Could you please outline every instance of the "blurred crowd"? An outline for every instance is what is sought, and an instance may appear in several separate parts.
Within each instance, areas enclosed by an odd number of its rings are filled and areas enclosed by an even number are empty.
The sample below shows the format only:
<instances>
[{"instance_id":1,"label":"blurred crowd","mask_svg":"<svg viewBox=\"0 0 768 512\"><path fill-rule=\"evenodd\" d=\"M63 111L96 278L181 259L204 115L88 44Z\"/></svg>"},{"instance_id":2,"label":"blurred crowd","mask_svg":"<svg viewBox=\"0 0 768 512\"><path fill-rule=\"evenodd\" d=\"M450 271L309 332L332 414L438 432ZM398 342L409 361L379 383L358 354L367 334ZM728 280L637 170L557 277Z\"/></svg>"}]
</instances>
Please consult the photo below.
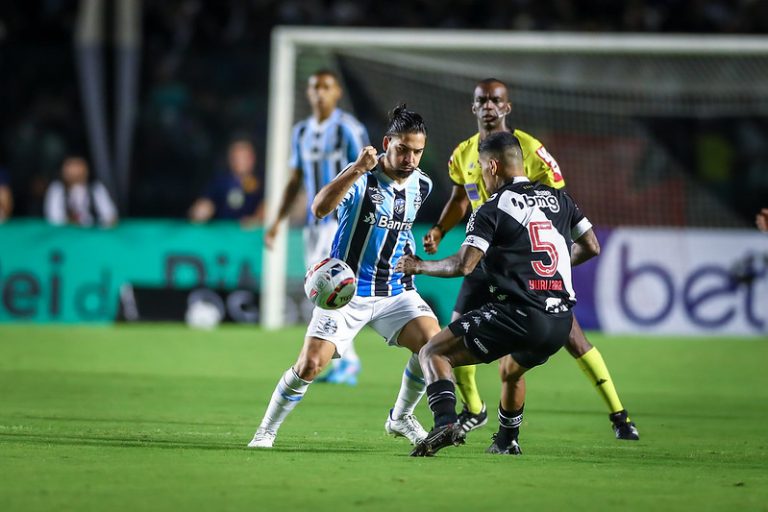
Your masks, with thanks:
<instances>
[{"instance_id":1,"label":"blurred crowd","mask_svg":"<svg viewBox=\"0 0 768 512\"><path fill-rule=\"evenodd\" d=\"M376 2L369 0L173 0L143 1L140 101L136 124L130 196L124 210L131 216L211 218L232 215L226 198L216 198L213 191L228 179L242 183L242 205L248 204L247 223L261 220L263 149L266 131L269 45L270 30L276 25L356 26L624 32L736 33L761 34L768 33L768 2L759 0L584 0L514 0L494 2L412 0L408 2ZM2 79L6 107L0 127L0 220L10 215L39 216L45 214L48 190L63 179L63 169L77 157L88 170L88 151L73 48L73 35L78 3L72 0L40 0L25 2L3 2L0 6L0 59L6 70ZM239 141L239 151L253 155L246 179L233 166L232 145ZM97 187L90 174L88 186ZM85 200L99 195L90 194L81 195Z\"/></svg>"}]
</instances>

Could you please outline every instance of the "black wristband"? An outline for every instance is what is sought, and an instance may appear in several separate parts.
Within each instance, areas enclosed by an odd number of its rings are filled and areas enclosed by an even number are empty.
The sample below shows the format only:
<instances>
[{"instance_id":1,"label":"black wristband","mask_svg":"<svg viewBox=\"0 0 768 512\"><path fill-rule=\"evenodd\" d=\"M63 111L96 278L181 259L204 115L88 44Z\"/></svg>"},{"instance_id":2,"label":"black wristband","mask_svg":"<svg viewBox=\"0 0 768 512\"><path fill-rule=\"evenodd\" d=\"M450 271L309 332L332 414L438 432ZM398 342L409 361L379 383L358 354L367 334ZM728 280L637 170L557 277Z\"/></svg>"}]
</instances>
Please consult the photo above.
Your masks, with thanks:
<instances>
[{"instance_id":1,"label":"black wristband","mask_svg":"<svg viewBox=\"0 0 768 512\"><path fill-rule=\"evenodd\" d=\"M440 223L437 223L432 226L432 229L438 229L443 237L445 236L446 232L446 231L442 226Z\"/></svg>"}]
</instances>

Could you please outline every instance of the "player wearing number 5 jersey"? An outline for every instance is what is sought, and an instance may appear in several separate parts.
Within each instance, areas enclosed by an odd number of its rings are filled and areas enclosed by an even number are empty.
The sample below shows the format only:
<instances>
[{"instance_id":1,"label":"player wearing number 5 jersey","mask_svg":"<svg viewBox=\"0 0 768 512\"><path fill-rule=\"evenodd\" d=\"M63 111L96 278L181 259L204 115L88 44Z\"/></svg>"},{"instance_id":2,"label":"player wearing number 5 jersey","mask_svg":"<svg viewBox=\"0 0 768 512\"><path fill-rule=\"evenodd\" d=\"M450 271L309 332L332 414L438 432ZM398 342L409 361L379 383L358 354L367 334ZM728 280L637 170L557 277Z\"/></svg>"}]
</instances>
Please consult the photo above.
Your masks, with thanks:
<instances>
[{"instance_id":1,"label":"player wearing number 5 jersey","mask_svg":"<svg viewBox=\"0 0 768 512\"><path fill-rule=\"evenodd\" d=\"M478 156L478 145L490 134L501 132L513 132L506 125L506 117L511 111L506 84L491 77L478 83L474 92L472 111L476 116L479 132L460 144L453 153L449 165L449 173L454 185L451 197L445 206L438 222L424 237L424 248L429 255L435 252L444 234L463 219L470 203L474 211L487 200L488 194L483 181ZM572 329L566 347L607 404L616 439L635 440L639 439L638 431L621 403L608 370L598 349L590 344L574 316ZM520 130L514 130L514 134L519 141L522 151L524 173L529 179L557 189L564 188L565 182L557 162L537 139ZM477 390L474 365L455 369L456 381L464 402L464 410L459 418L466 432L487 423L487 410ZM479 305L470 301L475 289L483 289L485 278L480 269L465 278L454 308L453 319ZM505 365L502 359L501 370L503 379Z\"/></svg>"},{"instance_id":2,"label":"player wearing number 5 jersey","mask_svg":"<svg viewBox=\"0 0 768 512\"><path fill-rule=\"evenodd\" d=\"M503 383L499 411L500 427L488 451L497 454L521 454L517 436L522 420L525 388L522 376L527 370L542 364L567 342L572 322L571 309L576 301L571 278L571 267L599 253L599 247L588 220L565 192L530 181L524 174L521 148L516 138L508 131L489 135L480 145L480 160L486 184L492 194L484 204L474 212L467 223L466 238L459 252L448 258L436 261L423 261L411 256L404 257L397 267L407 274L423 274L445 277L468 274L479 266L486 279L485 289L476 289L470 299L481 305L466 312L436 336L421 350L419 358L426 381L430 407L434 414L435 426L426 438L411 453L416 456L431 456L446 445L463 443L465 434L455 410L456 398L451 372L453 367L492 361L505 357L508 376Z\"/></svg>"}]
</instances>

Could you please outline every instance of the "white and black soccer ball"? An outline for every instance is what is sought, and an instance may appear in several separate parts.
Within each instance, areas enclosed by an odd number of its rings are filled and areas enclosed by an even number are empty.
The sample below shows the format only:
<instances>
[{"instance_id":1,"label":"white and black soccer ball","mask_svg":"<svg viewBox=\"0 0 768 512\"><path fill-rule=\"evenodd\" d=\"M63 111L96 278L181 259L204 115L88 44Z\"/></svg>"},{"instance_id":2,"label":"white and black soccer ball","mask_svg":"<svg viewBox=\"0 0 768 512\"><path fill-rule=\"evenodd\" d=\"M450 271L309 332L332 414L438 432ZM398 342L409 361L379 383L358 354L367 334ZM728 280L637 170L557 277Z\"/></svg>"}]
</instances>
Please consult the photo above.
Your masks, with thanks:
<instances>
[{"instance_id":1,"label":"white and black soccer ball","mask_svg":"<svg viewBox=\"0 0 768 512\"><path fill-rule=\"evenodd\" d=\"M356 290L356 277L350 266L340 259L332 258L327 258L310 266L305 276L304 287L307 298L317 307L331 310L340 308L348 304L355 294Z\"/></svg>"}]
</instances>

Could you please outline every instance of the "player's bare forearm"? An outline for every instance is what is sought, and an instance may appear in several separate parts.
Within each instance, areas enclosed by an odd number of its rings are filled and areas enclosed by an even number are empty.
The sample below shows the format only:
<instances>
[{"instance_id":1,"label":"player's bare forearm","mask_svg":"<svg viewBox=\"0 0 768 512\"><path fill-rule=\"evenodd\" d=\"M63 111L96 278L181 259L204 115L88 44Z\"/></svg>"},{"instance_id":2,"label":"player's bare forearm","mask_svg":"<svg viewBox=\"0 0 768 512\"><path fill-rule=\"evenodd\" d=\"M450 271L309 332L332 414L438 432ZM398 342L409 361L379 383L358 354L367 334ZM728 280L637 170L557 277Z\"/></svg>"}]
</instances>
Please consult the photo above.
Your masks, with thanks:
<instances>
[{"instance_id":1,"label":"player's bare forearm","mask_svg":"<svg viewBox=\"0 0 768 512\"><path fill-rule=\"evenodd\" d=\"M600 246L596 236L593 230L589 228L579 239L575 241L571 249L571 266L577 266L600 254Z\"/></svg>"},{"instance_id":2,"label":"player's bare forearm","mask_svg":"<svg viewBox=\"0 0 768 512\"><path fill-rule=\"evenodd\" d=\"M459 223L465 216L469 206L469 200L463 187L455 184L452 189L451 195L448 201L445 205L438 221L438 223L445 234Z\"/></svg>"},{"instance_id":3,"label":"player's bare forearm","mask_svg":"<svg viewBox=\"0 0 768 512\"><path fill-rule=\"evenodd\" d=\"M341 203L345 195L359 177L376 167L378 161L376 150L371 146L367 146L362 149L360 154L355 162L319 191L315 197L311 207L313 215L319 218L323 218L335 210L337 206Z\"/></svg>"},{"instance_id":4,"label":"player's bare forearm","mask_svg":"<svg viewBox=\"0 0 768 512\"><path fill-rule=\"evenodd\" d=\"M287 216L291 209L301 188L301 182L302 178L300 170L294 169L294 170L285 188L278 212L278 216L274 223L278 223Z\"/></svg>"},{"instance_id":5,"label":"player's bare forearm","mask_svg":"<svg viewBox=\"0 0 768 512\"><path fill-rule=\"evenodd\" d=\"M402 272L407 275L420 274L428 275L436 277L456 277L469 275L475 268L484 255L482 251L474 247L464 245L459 252L449 257L438 260L423 260L414 255L407 255L400 259L395 268L395 272Z\"/></svg>"},{"instance_id":6,"label":"player's bare forearm","mask_svg":"<svg viewBox=\"0 0 768 512\"><path fill-rule=\"evenodd\" d=\"M428 231L423 240L424 251L428 254L433 254L437 252L438 247L444 236L451 229L465 216L469 203L466 193L463 187L454 184L450 198L444 207L438 222Z\"/></svg>"}]
</instances>

